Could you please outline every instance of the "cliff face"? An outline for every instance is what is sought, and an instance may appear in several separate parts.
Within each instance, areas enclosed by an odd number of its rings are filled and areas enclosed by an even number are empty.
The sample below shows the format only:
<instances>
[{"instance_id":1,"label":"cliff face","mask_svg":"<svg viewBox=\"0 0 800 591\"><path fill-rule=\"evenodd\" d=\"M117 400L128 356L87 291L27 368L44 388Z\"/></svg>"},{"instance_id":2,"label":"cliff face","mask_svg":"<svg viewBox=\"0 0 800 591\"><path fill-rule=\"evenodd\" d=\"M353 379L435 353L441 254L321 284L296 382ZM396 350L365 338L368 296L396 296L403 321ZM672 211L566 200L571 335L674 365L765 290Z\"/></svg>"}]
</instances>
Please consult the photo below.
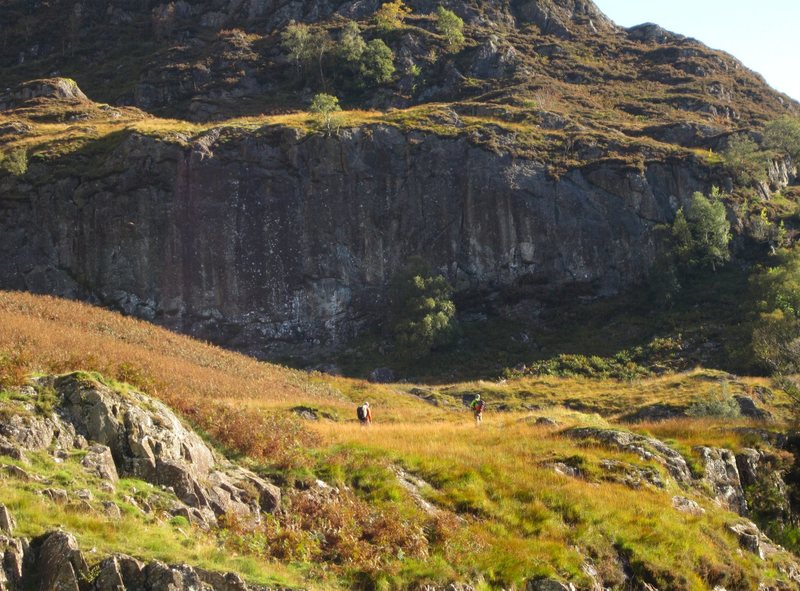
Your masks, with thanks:
<instances>
[{"instance_id":1,"label":"cliff face","mask_svg":"<svg viewBox=\"0 0 800 591\"><path fill-rule=\"evenodd\" d=\"M531 316L543 301L611 294L643 278L656 253L654 225L668 221L693 191L725 183L729 174L714 165L730 134L757 129L765 121L797 112L797 104L772 90L734 58L649 24L627 30L617 27L588 0L465 0L444 3L464 20L464 43L452 46L439 31L435 1L410 0L406 23L389 32L376 24L379 1L231 0L168 1L12 0L0 4L5 43L0 46L0 88L16 87L0 96L0 286L94 300L216 342L261 355L319 346L338 346L380 318L388 282L411 256L422 256L455 285L459 297L477 296L496 311ZM340 50L346 24L357 24L365 43L378 42L390 50L394 71L388 80L368 82ZM328 135L302 113L316 92L334 93L348 112L340 131ZM322 50L312 64L293 62L281 40L291 20L311 25ZM771 185L785 185L794 174L790 164L771 171ZM76 79L30 80L57 72ZM181 121L154 118L153 113L176 115Z\"/></svg>"},{"instance_id":2,"label":"cliff face","mask_svg":"<svg viewBox=\"0 0 800 591\"><path fill-rule=\"evenodd\" d=\"M483 149L464 138L450 138L380 125L342 130L338 136L306 135L288 128L269 127L252 134L214 128L186 146L132 133L88 173L66 163L64 175L53 178L52 168L34 163L24 177L7 177L2 184L0 248L8 254L0 263L2 287L95 299L171 327L252 352L267 354L277 345L339 345L379 317L387 283L411 256L422 256L447 277L460 293L483 292L525 298L550 297L565 290L586 295L608 295L636 281L648 270L655 253L653 227L670 219L681 202L707 182L702 168L685 161L655 161L641 170L613 162L587 166L553 179L541 163Z\"/></svg>"}]
</instances>

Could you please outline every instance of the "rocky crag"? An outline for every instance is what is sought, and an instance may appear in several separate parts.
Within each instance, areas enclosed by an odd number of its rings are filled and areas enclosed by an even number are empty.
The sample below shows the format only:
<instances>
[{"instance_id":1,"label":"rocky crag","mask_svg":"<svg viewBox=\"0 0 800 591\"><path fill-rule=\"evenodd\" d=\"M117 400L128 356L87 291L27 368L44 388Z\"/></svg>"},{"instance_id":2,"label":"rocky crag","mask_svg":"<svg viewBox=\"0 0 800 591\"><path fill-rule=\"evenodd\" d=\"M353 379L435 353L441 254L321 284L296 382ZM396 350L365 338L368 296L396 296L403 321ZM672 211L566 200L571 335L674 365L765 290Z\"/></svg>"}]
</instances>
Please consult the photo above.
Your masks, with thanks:
<instances>
[{"instance_id":1,"label":"rocky crag","mask_svg":"<svg viewBox=\"0 0 800 591\"><path fill-rule=\"evenodd\" d=\"M385 35L372 22L377 2L299 2L41 3L35 11L22 2L3 3L0 15L8 41L0 54L4 66L0 142L5 160L0 177L0 287L89 299L258 356L337 348L382 318L388 282L412 256L421 256L454 285L460 298L480 301L498 314L532 317L548 302L614 294L643 279L659 250L655 227L669 221L694 192L734 183L715 157L733 131L756 129L766 120L797 111L797 104L773 91L733 58L652 25L626 30L615 26L590 2L536 0L531 2L450 3L466 24L464 46L453 51L436 32L431 2L408 2L413 14L402 29ZM384 39L396 55L397 75L369 93L340 77L331 82L348 106L395 111L346 115L337 133L324 133L303 117L230 121L238 115L293 112L304 108L318 85L310 74L300 78L280 44L280 34L292 19L314 24L336 39L345 20L358 20L366 37ZM764 196L794 180L794 163L776 160ZM70 80L19 82L56 71L74 78L94 103ZM157 120L140 110L205 123L201 125ZM68 28L49 26L66 9L72 15Z\"/></svg>"}]
</instances>

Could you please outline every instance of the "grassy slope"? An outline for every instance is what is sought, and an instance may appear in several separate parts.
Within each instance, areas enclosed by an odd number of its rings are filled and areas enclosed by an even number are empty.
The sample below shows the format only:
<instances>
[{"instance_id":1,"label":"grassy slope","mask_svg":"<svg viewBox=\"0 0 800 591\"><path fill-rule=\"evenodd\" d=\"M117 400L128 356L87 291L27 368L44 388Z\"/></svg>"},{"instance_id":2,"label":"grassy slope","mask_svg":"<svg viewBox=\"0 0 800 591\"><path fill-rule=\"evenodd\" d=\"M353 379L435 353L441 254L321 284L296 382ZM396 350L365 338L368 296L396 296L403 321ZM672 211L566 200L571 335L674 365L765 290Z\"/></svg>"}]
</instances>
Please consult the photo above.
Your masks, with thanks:
<instances>
[{"instance_id":1,"label":"grassy slope","mask_svg":"<svg viewBox=\"0 0 800 591\"><path fill-rule=\"evenodd\" d=\"M181 542L187 536L164 521L127 516L121 530L137 534L120 538L102 517L83 519L62 509L52 510L6 479L0 486L0 501L9 502L25 519L24 533L33 534L60 522L75 530L82 542L103 552L122 550L143 557L198 562L218 568L236 568L255 580L294 582L306 575L309 587L348 585L405 587L412 581L484 580L487 586L509 586L537 574L587 582L582 566L587 555L599 571L613 580L623 555L637 574L665 589L704 589L720 583L733 590L775 577L775 561L761 563L752 555L738 553L736 540L723 527L738 519L697 494L680 490L673 482L663 491L646 487L638 490L600 480L602 458L646 466L640 458L607 449L582 446L560 434L560 428L535 425L532 416L552 416L562 425L613 425L615 414L656 401L685 402L717 393L721 374L700 372L629 383L550 378L456 384L436 389L443 405L437 407L421 401L407 385L372 385L361 381L306 374L254 361L128 318L80 304L26 294L0 293L0 351L4 356L2 379L8 382L28 371L61 372L72 369L98 370L111 377L132 382L168 402L221 443L249 455L251 466L283 479L309 483L318 476L348 492L337 503L310 513L301 491L287 494L297 521L272 525L285 543L281 552L252 533L225 542L225 552L214 552L214 536L188 532L197 545ZM683 421L637 427L669 439L689 457L692 444L738 446L750 443L730 430L735 425L715 420ZM365 526L348 538L343 524L324 549L309 545L314 536L287 538L279 528L319 528L355 508L368 506L383 526L369 534ZM489 413L483 428L475 429L458 396L477 390L489 395L492 406L521 399L543 407L534 412ZM430 483L420 492L440 509L436 516L425 515L392 475L398 465ZM353 401L371 400L378 422L372 429L359 429L351 419ZM303 404L333 418L297 430L289 409ZM704 516L690 517L671 509L672 494L692 495L708 510ZM577 463L588 476L582 480L556 474L548 463L559 460ZM252 425L283 416L273 427L291 433L289 440ZM596 412L567 410L563 403L577 399L595 406ZM729 386L738 392L763 384L762 380L741 379ZM43 458L35 467L46 475L76 468L47 465ZM296 562L289 570L270 561L272 555ZM219 426L219 416L235 418ZM337 556L343 549L353 553L351 557ZM777 407L785 402L776 392Z\"/></svg>"}]
</instances>

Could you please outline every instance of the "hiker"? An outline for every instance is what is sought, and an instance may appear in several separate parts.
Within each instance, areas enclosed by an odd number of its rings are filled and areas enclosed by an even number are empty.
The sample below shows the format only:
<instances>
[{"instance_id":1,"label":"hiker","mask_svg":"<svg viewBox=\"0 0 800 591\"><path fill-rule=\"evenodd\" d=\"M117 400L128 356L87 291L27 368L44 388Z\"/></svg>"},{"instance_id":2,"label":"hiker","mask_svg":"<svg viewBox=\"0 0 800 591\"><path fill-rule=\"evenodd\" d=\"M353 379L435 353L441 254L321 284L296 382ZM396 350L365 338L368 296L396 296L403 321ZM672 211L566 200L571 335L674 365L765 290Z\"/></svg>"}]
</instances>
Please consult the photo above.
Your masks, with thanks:
<instances>
[{"instance_id":1,"label":"hiker","mask_svg":"<svg viewBox=\"0 0 800 591\"><path fill-rule=\"evenodd\" d=\"M482 421L482 414L485 407L485 402L481 398L479 393L473 400L470 405L470 409L473 411L475 418L475 422L479 425Z\"/></svg>"},{"instance_id":2,"label":"hiker","mask_svg":"<svg viewBox=\"0 0 800 591\"><path fill-rule=\"evenodd\" d=\"M372 421L372 416L368 401L357 408L357 417L362 426L367 426L371 425Z\"/></svg>"}]
</instances>

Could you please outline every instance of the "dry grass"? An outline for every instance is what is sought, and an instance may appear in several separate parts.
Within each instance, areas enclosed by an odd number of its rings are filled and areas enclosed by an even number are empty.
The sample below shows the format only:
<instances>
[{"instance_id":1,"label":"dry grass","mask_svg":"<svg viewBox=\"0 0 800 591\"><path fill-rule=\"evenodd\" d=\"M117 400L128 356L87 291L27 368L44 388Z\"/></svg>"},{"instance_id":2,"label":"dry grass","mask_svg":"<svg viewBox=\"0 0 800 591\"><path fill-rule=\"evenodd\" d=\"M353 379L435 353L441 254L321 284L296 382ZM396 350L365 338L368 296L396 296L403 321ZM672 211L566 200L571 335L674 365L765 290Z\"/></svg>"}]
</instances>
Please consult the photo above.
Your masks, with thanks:
<instances>
[{"instance_id":1,"label":"dry grass","mask_svg":"<svg viewBox=\"0 0 800 591\"><path fill-rule=\"evenodd\" d=\"M275 365L265 363L178 335L144 322L100 310L91 306L50 297L0 291L0 350L5 352L10 382L21 377L25 371L55 373L77 370L97 371L105 376L130 383L165 401L222 444L236 451L257 457L274 456L285 445L287 454L299 445L312 443L295 421L281 420L282 412L296 404L315 405L322 403L335 407L349 406L337 391L319 382L311 382L305 374Z\"/></svg>"},{"instance_id":2,"label":"dry grass","mask_svg":"<svg viewBox=\"0 0 800 591\"><path fill-rule=\"evenodd\" d=\"M289 510L255 530L242 529L231 523L220 534L227 550L242 554L242 560L288 561L303 564L311 588L344 584L360 588L399 589L430 582L478 581L486 588L520 587L531 576L550 576L588 585L582 565L588 556L607 581L621 580L621 556L639 577L663 589L711 589L715 584L742 591L772 577L784 554L760 563L754 556L739 553L736 540L725 527L736 518L698 493L679 487L660 465L620 451L581 443L562 435L561 430L576 425L614 426L619 413L657 401L685 403L714 393L723 377L734 392L747 392L766 382L701 371L635 382L533 377L504 383L474 382L434 388L442 406L426 403L405 384L382 385L300 372L253 360L149 325L83 304L29 294L0 292L0 378L5 386L24 380L28 371L57 372L80 369L100 371L109 378L127 381L166 401L219 442L252 458L288 483L298 478L305 486L285 491ZM749 442L732 428L752 424L704 418L635 425L634 429L667 439L692 462L692 447L699 444L738 447ZM630 466L655 469L668 486L663 490L646 485L637 489L609 480L600 462L612 459ZM438 509L435 515L427 514L394 476L398 466L426 481L419 493ZM461 397L479 391L490 400L483 426L477 429ZM691 495L708 510L704 516L689 517L671 508L673 494ZM356 425L353 404L366 400L375 408L376 424L367 429ZM296 405L307 406L334 420L301 422L288 413ZM517 400L542 407L534 412L493 412L500 403ZM554 461L580 467L580 477L568 477L553 471ZM312 483L318 477L339 488L340 493L317 492ZM540 415L557 419L556 427L535 424ZM109 534L109 548L121 549L119 538ZM578 399L589 409L568 408ZM104 537L100 527L90 540Z\"/></svg>"}]
</instances>

